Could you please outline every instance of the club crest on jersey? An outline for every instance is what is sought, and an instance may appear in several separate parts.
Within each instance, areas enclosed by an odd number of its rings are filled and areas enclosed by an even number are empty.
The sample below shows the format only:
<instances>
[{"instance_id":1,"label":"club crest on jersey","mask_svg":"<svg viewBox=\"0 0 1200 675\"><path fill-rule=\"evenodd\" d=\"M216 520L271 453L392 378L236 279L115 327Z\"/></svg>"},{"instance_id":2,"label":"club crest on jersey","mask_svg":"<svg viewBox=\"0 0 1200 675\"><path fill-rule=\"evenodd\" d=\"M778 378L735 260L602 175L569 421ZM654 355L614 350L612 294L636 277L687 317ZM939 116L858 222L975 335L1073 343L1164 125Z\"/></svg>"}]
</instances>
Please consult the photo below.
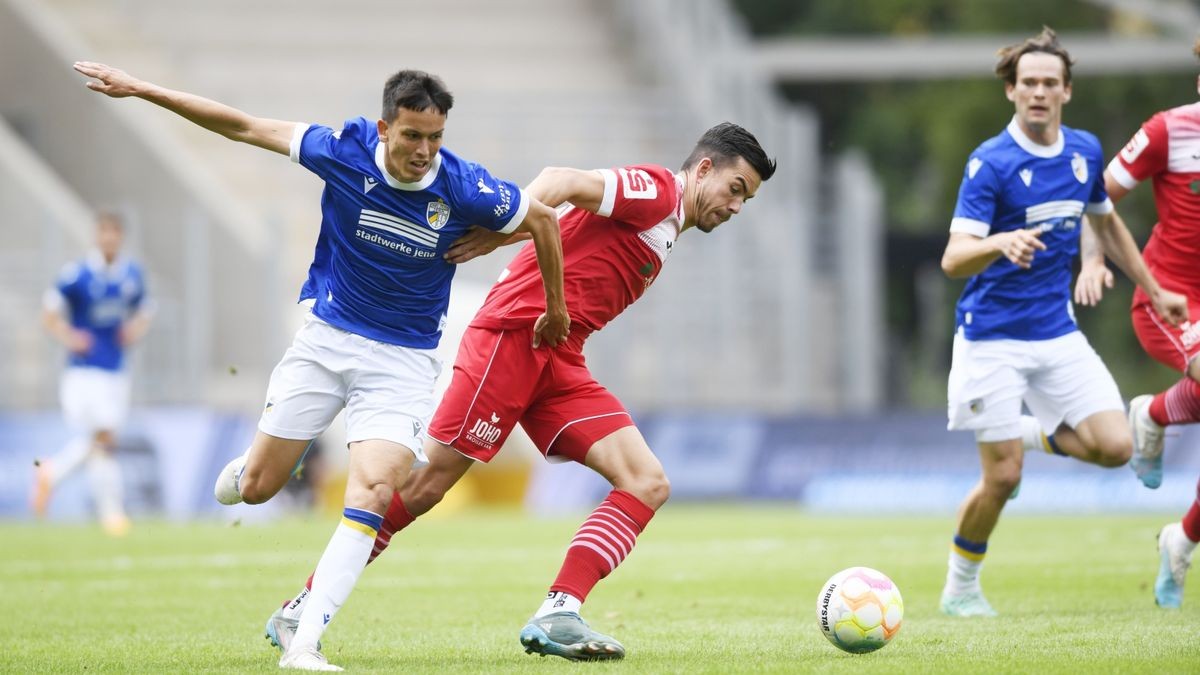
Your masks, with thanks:
<instances>
[{"instance_id":1,"label":"club crest on jersey","mask_svg":"<svg viewBox=\"0 0 1200 675\"><path fill-rule=\"evenodd\" d=\"M1026 168L1020 171L1019 175L1022 181L1027 187L1031 186L1033 175L1033 170Z\"/></svg>"},{"instance_id":2,"label":"club crest on jersey","mask_svg":"<svg viewBox=\"0 0 1200 675\"><path fill-rule=\"evenodd\" d=\"M1075 177L1079 183L1086 184L1088 179L1088 169L1086 160L1078 153L1073 153L1071 164L1072 170Z\"/></svg>"},{"instance_id":3,"label":"club crest on jersey","mask_svg":"<svg viewBox=\"0 0 1200 675\"><path fill-rule=\"evenodd\" d=\"M435 231L443 228L447 223L449 219L451 211L450 206L440 199L427 204L426 217L428 225Z\"/></svg>"}]
</instances>

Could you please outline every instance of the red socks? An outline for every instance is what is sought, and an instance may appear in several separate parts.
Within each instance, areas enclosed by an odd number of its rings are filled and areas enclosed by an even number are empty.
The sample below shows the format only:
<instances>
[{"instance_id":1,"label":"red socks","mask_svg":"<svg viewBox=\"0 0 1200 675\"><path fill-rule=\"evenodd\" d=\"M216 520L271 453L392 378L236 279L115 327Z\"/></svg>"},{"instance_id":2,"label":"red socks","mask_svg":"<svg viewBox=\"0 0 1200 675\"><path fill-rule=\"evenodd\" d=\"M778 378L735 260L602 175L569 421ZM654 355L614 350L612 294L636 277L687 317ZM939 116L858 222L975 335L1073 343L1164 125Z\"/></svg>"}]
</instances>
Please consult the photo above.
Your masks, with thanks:
<instances>
[{"instance_id":1,"label":"red socks","mask_svg":"<svg viewBox=\"0 0 1200 675\"><path fill-rule=\"evenodd\" d=\"M562 567L550 590L565 592L583 601L594 586L620 564L633 548L639 535L654 515L654 511L628 492L614 490L589 516L580 527L568 548Z\"/></svg>"},{"instance_id":2,"label":"red socks","mask_svg":"<svg viewBox=\"0 0 1200 675\"><path fill-rule=\"evenodd\" d=\"M1200 422L1200 384L1188 377L1185 377L1170 388L1154 396L1148 411L1150 418L1161 426L1167 426L1173 424Z\"/></svg>"}]
</instances>

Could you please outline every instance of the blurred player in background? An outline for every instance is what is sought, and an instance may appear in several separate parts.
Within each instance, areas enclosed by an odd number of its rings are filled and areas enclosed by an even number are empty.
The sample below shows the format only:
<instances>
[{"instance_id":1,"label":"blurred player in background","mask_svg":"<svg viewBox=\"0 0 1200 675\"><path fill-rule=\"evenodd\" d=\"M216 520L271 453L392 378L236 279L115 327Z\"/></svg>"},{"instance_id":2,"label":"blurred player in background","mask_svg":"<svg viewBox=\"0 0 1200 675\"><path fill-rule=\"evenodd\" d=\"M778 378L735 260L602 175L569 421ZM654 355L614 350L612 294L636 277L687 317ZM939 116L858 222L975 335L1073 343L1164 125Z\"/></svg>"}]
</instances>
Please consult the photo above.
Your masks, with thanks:
<instances>
[{"instance_id":1,"label":"blurred player in background","mask_svg":"<svg viewBox=\"0 0 1200 675\"><path fill-rule=\"evenodd\" d=\"M1024 451L1039 449L1107 467L1119 466L1129 461L1133 443L1119 392L1109 372L1076 325L1071 304L1071 264L1079 249L1081 223L1085 213L1103 247L1123 271L1139 285L1161 320L1174 325L1187 318L1187 299L1161 288L1146 267L1134 242L1104 189L1102 148L1094 135L1061 125L1062 107L1071 99L1070 56L1048 27L1040 35L1001 50L996 72L1004 81L1006 94L1015 107L1014 118L1002 133L984 142L969 156L941 266L950 278L969 278L957 307L952 365L948 385L948 428L975 431L983 476L961 506L940 610L954 616L995 616L981 590L979 575L989 539L1004 506L1020 484ZM1021 416L1022 401L1035 416Z\"/></svg>"},{"instance_id":2,"label":"blurred player in background","mask_svg":"<svg viewBox=\"0 0 1200 675\"><path fill-rule=\"evenodd\" d=\"M1144 250L1147 266L1165 287L1187 295L1190 317L1200 316L1200 103L1193 103L1157 113L1144 123L1120 153L1110 162L1104 176L1106 188L1115 203L1146 179L1151 178L1159 219ZM1146 487L1157 488L1161 483L1164 426L1200 422L1200 331L1200 325L1186 321L1176 326L1161 320L1146 293L1139 288L1134 296L1131 312L1134 330L1145 351L1155 359L1184 375L1176 384L1158 394L1137 396L1130 402L1129 421L1134 436L1134 455L1130 465ZM1197 485L1197 498L1180 522L1168 524L1159 533L1160 568L1155 586L1155 600L1161 607L1180 608L1185 576L1200 535L1200 484ZM1200 40L1193 45L1193 53L1200 58Z\"/></svg>"},{"instance_id":3,"label":"blurred player in background","mask_svg":"<svg viewBox=\"0 0 1200 675\"><path fill-rule=\"evenodd\" d=\"M477 461L488 462L498 452L518 421L549 461L577 461L606 478L615 488L578 529L546 598L519 636L527 651L578 660L620 659L626 651L617 640L593 631L580 617L580 607L594 586L629 556L638 536L670 495L665 472L621 403L591 376L582 353L585 340L639 298L658 276L680 233L694 227L708 234L739 211L776 169L751 132L726 122L705 132L678 174L655 164L600 170L546 168L526 189L531 195L550 206L560 206L568 308L573 320L570 338L559 348L537 348L532 336L540 302L534 252L527 245L507 267L465 333L455 362L453 379L433 419L426 448L430 465L416 472L392 502L376 540L372 560L386 548L394 534L431 509ZM462 262L523 237L508 238L478 231L452 249L453 259ZM307 602L307 588L271 617L280 624L290 622Z\"/></svg>"},{"instance_id":4,"label":"blurred player in background","mask_svg":"<svg viewBox=\"0 0 1200 675\"><path fill-rule=\"evenodd\" d=\"M44 299L43 325L68 350L68 363L61 377L60 394L65 419L74 436L58 454L37 463L31 508L39 518L45 515L54 487L86 460L88 478L100 523L106 532L117 537L125 534L131 526L123 506L123 486L120 468L114 454L117 436L126 419L130 402L130 381L124 358L126 348L140 341L149 328L151 319L142 269L137 263L121 254L124 238L123 223L115 213L101 212L96 217L96 248L83 259L66 265Z\"/></svg>"},{"instance_id":5,"label":"blurred player in background","mask_svg":"<svg viewBox=\"0 0 1200 675\"><path fill-rule=\"evenodd\" d=\"M384 84L382 119L353 118L340 129L255 117L212 100L160 87L101 64L80 62L74 68L90 78L87 87L113 97L135 96L160 106L225 137L286 155L323 179L322 222L313 261L300 300L313 302L311 315L272 374L258 432L247 454L230 462L217 480L214 493L223 504L265 502L284 486L313 441L345 406L350 460L343 518L319 561L306 607L279 663L283 669L336 670L319 651L319 638L352 590L367 561L389 503L414 466L425 461L422 449L425 425L433 407L433 389L441 364L435 353L448 305L454 265L443 257L452 243L474 225L503 233L523 232L533 238L539 275L538 318L529 340L555 346L567 338L570 322L563 297L561 248L556 214L514 184L496 179L485 169L442 148L444 129L453 98L439 78L413 69L398 72Z\"/></svg>"}]
</instances>

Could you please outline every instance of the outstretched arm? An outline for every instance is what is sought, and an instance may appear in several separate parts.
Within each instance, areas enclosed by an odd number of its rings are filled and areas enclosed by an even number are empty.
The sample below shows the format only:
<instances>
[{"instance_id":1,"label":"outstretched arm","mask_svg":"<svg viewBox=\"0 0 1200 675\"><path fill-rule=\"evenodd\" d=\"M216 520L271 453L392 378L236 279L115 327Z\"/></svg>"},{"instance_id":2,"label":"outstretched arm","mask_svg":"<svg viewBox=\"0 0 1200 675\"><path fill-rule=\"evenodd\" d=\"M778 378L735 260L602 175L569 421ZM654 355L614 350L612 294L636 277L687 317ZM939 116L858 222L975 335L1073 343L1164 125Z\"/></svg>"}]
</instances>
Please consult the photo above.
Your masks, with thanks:
<instances>
[{"instance_id":1,"label":"outstretched arm","mask_svg":"<svg viewBox=\"0 0 1200 675\"><path fill-rule=\"evenodd\" d=\"M246 143L282 154L287 155L296 123L255 117L227 105L188 93L167 89L152 83L137 79L121 70L103 64L91 62L76 62L73 69L91 79L85 83L88 88L114 98L135 97L143 99L173 112L204 128L236 141Z\"/></svg>"}]
</instances>

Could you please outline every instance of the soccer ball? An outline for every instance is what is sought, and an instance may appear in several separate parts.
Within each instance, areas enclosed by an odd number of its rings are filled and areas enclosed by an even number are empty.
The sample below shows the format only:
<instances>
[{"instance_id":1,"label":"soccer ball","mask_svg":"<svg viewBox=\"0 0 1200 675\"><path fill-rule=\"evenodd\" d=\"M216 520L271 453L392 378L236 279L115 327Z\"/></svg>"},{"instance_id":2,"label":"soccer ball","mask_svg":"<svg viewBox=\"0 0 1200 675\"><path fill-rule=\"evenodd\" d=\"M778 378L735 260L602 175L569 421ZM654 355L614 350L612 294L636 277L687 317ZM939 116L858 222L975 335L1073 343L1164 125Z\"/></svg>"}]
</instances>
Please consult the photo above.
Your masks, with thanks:
<instances>
[{"instance_id":1,"label":"soccer ball","mask_svg":"<svg viewBox=\"0 0 1200 675\"><path fill-rule=\"evenodd\" d=\"M851 653L865 653L877 650L887 644L901 628L903 613L903 602L898 587L883 573L867 567L852 567L837 573L824 584L817 599L816 610L818 624L825 637L838 648Z\"/></svg>"}]
</instances>

